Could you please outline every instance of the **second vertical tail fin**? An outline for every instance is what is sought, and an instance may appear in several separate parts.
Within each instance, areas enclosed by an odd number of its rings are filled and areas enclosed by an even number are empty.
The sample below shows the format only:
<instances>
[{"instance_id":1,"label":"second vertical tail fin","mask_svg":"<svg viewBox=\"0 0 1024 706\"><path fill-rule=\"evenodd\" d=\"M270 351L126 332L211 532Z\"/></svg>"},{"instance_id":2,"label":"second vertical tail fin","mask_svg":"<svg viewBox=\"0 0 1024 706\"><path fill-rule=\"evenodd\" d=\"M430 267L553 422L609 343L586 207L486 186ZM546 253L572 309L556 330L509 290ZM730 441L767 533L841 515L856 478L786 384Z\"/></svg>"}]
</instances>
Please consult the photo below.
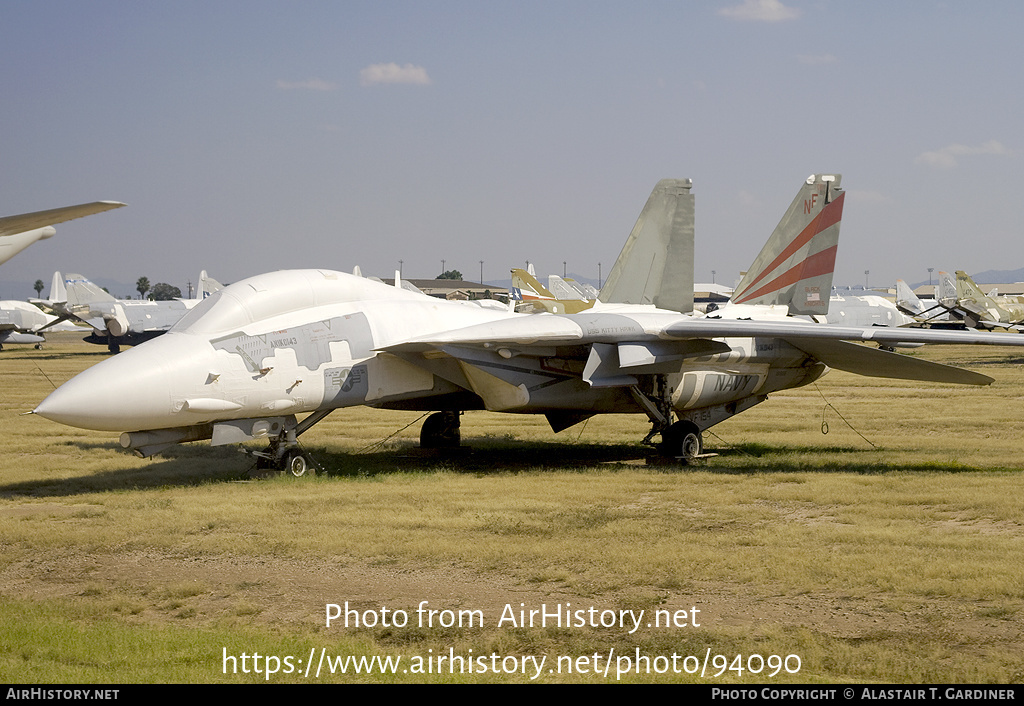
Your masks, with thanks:
<instances>
[{"instance_id":1,"label":"second vertical tail fin","mask_svg":"<svg viewBox=\"0 0 1024 706\"><path fill-rule=\"evenodd\" d=\"M764 247L735 290L731 301L739 304L788 305L790 314L825 314L828 310L845 192L840 188L841 176L816 174L808 178Z\"/></svg>"}]
</instances>

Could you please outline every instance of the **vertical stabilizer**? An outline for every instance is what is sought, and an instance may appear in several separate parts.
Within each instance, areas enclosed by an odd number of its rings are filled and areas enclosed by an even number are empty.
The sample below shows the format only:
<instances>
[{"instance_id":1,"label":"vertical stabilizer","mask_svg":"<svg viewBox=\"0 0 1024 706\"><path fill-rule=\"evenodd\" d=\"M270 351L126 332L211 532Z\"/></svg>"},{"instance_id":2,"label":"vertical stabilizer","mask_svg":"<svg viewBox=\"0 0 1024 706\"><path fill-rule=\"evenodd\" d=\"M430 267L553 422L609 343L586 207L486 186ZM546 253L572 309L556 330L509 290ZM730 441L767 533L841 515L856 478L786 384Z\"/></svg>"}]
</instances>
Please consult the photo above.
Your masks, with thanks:
<instances>
[{"instance_id":1,"label":"vertical stabilizer","mask_svg":"<svg viewBox=\"0 0 1024 706\"><path fill-rule=\"evenodd\" d=\"M926 308L921 300L904 280L900 279L896 281L896 306L906 313L915 316L923 314Z\"/></svg>"},{"instance_id":2,"label":"vertical stabilizer","mask_svg":"<svg viewBox=\"0 0 1024 706\"><path fill-rule=\"evenodd\" d=\"M544 299L549 300L555 299L554 295L537 280L533 272L519 268L511 268L511 275L512 286L510 292L510 298L524 301Z\"/></svg>"},{"instance_id":3,"label":"vertical stabilizer","mask_svg":"<svg viewBox=\"0 0 1024 706\"><path fill-rule=\"evenodd\" d=\"M690 193L692 179L665 179L658 182L609 274L599 296L600 301L607 303L652 304L661 308L684 312L693 311L694 253L694 196Z\"/></svg>"},{"instance_id":4,"label":"vertical stabilizer","mask_svg":"<svg viewBox=\"0 0 1024 706\"><path fill-rule=\"evenodd\" d=\"M567 280L555 275L549 275L548 280L548 290L556 299L565 300L576 300L585 301L588 299L581 290L574 286L575 282L571 279Z\"/></svg>"},{"instance_id":5,"label":"vertical stabilizer","mask_svg":"<svg viewBox=\"0 0 1024 706\"><path fill-rule=\"evenodd\" d=\"M205 299L215 292L223 288L222 284L213 278L209 277L206 270L202 270L199 279L199 299Z\"/></svg>"},{"instance_id":6,"label":"vertical stabilizer","mask_svg":"<svg viewBox=\"0 0 1024 706\"><path fill-rule=\"evenodd\" d=\"M983 293L970 276L958 269L955 273L956 279L956 295L959 300L972 300L984 306L995 306L995 302L990 297Z\"/></svg>"},{"instance_id":7,"label":"vertical stabilizer","mask_svg":"<svg viewBox=\"0 0 1024 706\"><path fill-rule=\"evenodd\" d=\"M828 310L844 199L844 194L840 186L841 176L816 174L808 178L764 247L735 290L731 301L738 304L788 305L790 314L826 314Z\"/></svg>"},{"instance_id":8,"label":"vertical stabilizer","mask_svg":"<svg viewBox=\"0 0 1024 706\"><path fill-rule=\"evenodd\" d=\"M67 301L67 293L64 284L64 280L62 272L56 271L53 276L48 297L48 301L56 303L63 303Z\"/></svg>"},{"instance_id":9,"label":"vertical stabilizer","mask_svg":"<svg viewBox=\"0 0 1024 706\"><path fill-rule=\"evenodd\" d=\"M956 307L959 298L956 281L948 272L939 271L939 282L936 289L936 296L939 303L946 307Z\"/></svg>"},{"instance_id":10,"label":"vertical stabilizer","mask_svg":"<svg viewBox=\"0 0 1024 706\"><path fill-rule=\"evenodd\" d=\"M111 304L117 302L114 297L80 274L69 274L64 277L64 284L67 294L67 304L71 307L87 307L99 304Z\"/></svg>"}]
</instances>

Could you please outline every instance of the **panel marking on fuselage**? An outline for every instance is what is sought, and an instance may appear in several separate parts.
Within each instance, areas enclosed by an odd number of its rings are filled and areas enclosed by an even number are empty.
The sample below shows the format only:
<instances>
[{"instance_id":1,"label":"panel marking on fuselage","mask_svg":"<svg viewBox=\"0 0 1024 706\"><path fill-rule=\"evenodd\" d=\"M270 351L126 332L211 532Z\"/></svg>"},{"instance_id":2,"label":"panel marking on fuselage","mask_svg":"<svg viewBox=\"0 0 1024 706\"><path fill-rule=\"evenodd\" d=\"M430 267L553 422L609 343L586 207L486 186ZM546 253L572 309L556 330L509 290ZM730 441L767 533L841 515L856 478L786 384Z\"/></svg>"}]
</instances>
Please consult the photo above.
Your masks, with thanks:
<instances>
[{"instance_id":1,"label":"panel marking on fuselage","mask_svg":"<svg viewBox=\"0 0 1024 706\"><path fill-rule=\"evenodd\" d=\"M261 371L267 358L274 356L279 349L293 349L298 366L314 371L332 360L330 343L347 342L353 360L372 357L373 341L371 331L365 315L360 312L259 335L237 333L210 341L213 347L241 357L250 372L257 373Z\"/></svg>"}]
</instances>

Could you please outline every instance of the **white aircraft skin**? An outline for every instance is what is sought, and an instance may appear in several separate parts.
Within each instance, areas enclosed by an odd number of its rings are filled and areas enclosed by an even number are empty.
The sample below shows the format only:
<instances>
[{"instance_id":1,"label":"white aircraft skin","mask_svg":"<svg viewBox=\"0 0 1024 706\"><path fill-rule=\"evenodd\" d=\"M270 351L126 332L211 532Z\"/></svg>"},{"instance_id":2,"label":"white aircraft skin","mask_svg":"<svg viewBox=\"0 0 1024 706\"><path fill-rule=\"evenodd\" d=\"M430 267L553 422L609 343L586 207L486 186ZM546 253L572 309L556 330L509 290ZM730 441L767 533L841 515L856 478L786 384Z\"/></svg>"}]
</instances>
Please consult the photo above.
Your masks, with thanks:
<instances>
[{"instance_id":1,"label":"white aircraft skin","mask_svg":"<svg viewBox=\"0 0 1024 706\"><path fill-rule=\"evenodd\" d=\"M646 413L663 452L688 458L700 453L702 431L765 400L773 392L808 384L833 367L867 375L970 384L989 384L991 377L847 342L1024 344L1022 335L872 327L841 327L770 315L763 320L696 317L650 306L606 304L574 315L528 314L466 306L326 269L271 272L230 285L194 308L168 333L86 370L49 395L33 412L50 420L82 428L122 432L121 444L146 456L179 442L209 439L216 445L262 438L269 442L263 462L302 475L310 465L295 438L336 408L361 405L442 412L427 419L421 438L425 443L446 440L436 419L458 422L453 413L471 409L545 414L555 432L600 412ZM815 234L825 234L826 256L833 254L842 204L837 178L831 190L812 176L793 203L815 192L795 231L810 241L810 251L793 255L799 277L781 254L764 272L757 296L764 302L769 288L801 293L802 306L818 306L808 289L821 283L824 269ZM790 233L795 227L786 218L776 232Z\"/></svg>"},{"instance_id":2,"label":"white aircraft skin","mask_svg":"<svg viewBox=\"0 0 1024 706\"><path fill-rule=\"evenodd\" d=\"M52 237L57 231L51 226L70 220L124 206L123 202L99 201L43 211L0 217L0 265L34 243Z\"/></svg>"},{"instance_id":3,"label":"white aircraft skin","mask_svg":"<svg viewBox=\"0 0 1024 706\"><path fill-rule=\"evenodd\" d=\"M830 300L829 313L823 317L814 317L821 323L837 324L847 326L906 326L915 323L914 319L900 311L892 301L878 295L848 296L833 295Z\"/></svg>"},{"instance_id":4,"label":"white aircraft skin","mask_svg":"<svg viewBox=\"0 0 1024 706\"><path fill-rule=\"evenodd\" d=\"M47 325L57 321L57 317L46 314L30 303L13 300L0 301L0 350L4 344L41 344L46 340L35 332Z\"/></svg>"}]
</instances>

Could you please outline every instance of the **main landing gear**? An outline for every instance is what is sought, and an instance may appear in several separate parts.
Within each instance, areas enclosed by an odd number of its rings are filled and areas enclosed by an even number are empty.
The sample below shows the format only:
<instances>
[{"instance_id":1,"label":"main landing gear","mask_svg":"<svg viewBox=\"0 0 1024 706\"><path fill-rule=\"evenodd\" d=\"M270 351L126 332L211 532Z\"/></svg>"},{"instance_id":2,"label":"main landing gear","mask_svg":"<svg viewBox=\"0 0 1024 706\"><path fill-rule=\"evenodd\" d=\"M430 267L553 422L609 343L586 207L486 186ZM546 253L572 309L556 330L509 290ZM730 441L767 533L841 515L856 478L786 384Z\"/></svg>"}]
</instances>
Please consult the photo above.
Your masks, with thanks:
<instances>
[{"instance_id":1,"label":"main landing gear","mask_svg":"<svg viewBox=\"0 0 1024 706\"><path fill-rule=\"evenodd\" d=\"M422 425L420 435L420 446L424 449L459 449L461 442L460 421L460 411L444 411L429 415Z\"/></svg>"},{"instance_id":2,"label":"main landing gear","mask_svg":"<svg viewBox=\"0 0 1024 706\"><path fill-rule=\"evenodd\" d=\"M694 423L688 420L682 420L674 423L661 431L662 442L656 446L665 457L676 458L687 461L692 461L701 455L703 451L703 443L701 431Z\"/></svg>"},{"instance_id":3,"label":"main landing gear","mask_svg":"<svg viewBox=\"0 0 1024 706\"><path fill-rule=\"evenodd\" d=\"M655 377L652 393L646 393L636 386L631 387L631 392L635 400L647 414L652 424L651 430L642 442L654 446L663 456L687 462L694 460L703 453L702 430L692 421L686 420L672 421L673 411L671 403L672 390L665 375L659 375ZM661 439L659 443L653 443L654 437L660 435Z\"/></svg>"}]
</instances>

